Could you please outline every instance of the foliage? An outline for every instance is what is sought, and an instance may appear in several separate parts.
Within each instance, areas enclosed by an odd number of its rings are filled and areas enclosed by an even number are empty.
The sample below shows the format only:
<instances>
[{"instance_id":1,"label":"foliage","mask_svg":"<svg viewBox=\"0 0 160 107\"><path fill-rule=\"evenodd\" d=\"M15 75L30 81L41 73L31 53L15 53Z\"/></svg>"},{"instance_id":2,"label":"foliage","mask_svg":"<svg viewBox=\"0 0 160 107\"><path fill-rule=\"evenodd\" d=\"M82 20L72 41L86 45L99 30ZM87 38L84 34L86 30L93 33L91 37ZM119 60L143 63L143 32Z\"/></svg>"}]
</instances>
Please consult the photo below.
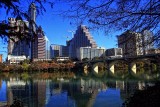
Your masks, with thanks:
<instances>
[{"instance_id":1,"label":"foliage","mask_svg":"<svg viewBox=\"0 0 160 107\"><path fill-rule=\"evenodd\" d=\"M82 61L88 61L90 59L86 58L83 58Z\"/></svg>"},{"instance_id":2,"label":"foliage","mask_svg":"<svg viewBox=\"0 0 160 107\"><path fill-rule=\"evenodd\" d=\"M5 11L4 12L4 16L5 14L7 15L11 15L12 17L16 17L16 22L19 18L21 20L25 19L25 20L27 19L31 25L32 24L34 23L36 26L36 23L32 20L28 20L30 16L28 13L29 8L33 2L36 6L36 11L37 15L44 14L42 13L46 12L46 10L44 5L47 4L49 4L52 8L53 6L53 2L49 2L46 0L28 0L27 2L24 0L1 0L0 2L0 6L1 10ZM7 37L12 40L14 41L14 39L9 36L12 35L13 35L18 38L18 39L27 41L27 42L32 40L32 38L28 38L32 35L31 34L27 32L29 31L28 30L32 31L33 36L37 36L36 35L33 30L34 29L28 28L26 24L24 24L24 29L25 29L23 32L21 29L18 31L13 30L12 32L8 32L8 30L14 29L18 28L16 27L9 26L8 22L5 19L4 21L0 21L0 37L5 38L6 42L7 41ZM27 31L26 33L25 31L26 31Z\"/></svg>"},{"instance_id":3,"label":"foliage","mask_svg":"<svg viewBox=\"0 0 160 107\"><path fill-rule=\"evenodd\" d=\"M152 63L151 67L152 65L152 70L155 71L157 71L157 65L153 63Z\"/></svg>"},{"instance_id":4,"label":"foliage","mask_svg":"<svg viewBox=\"0 0 160 107\"><path fill-rule=\"evenodd\" d=\"M75 65L72 63L66 63L65 66L65 68L69 69L74 67Z\"/></svg>"},{"instance_id":5,"label":"foliage","mask_svg":"<svg viewBox=\"0 0 160 107\"><path fill-rule=\"evenodd\" d=\"M0 72L3 71L3 70L5 66L3 63L0 63Z\"/></svg>"},{"instance_id":6,"label":"foliage","mask_svg":"<svg viewBox=\"0 0 160 107\"><path fill-rule=\"evenodd\" d=\"M12 105L9 107L24 107L22 101L19 100L15 98Z\"/></svg>"},{"instance_id":7,"label":"foliage","mask_svg":"<svg viewBox=\"0 0 160 107\"><path fill-rule=\"evenodd\" d=\"M29 65L30 64L24 63L21 65L23 70L26 71L28 71Z\"/></svg>"},{"instance_id":8,"label":"foliage","mask_svg":"<svg viewBox=\"0 0 160 107\"><path fill-rule=\"evenodd\" d=\"M24 72L26 73L22 73L21 75L22 79L27 80L29 77L28 73Z\"/></svg>"},{"instance_id":9,"label":"foliage","mask_svg":"<svg viewBox=\"0 0 160 107\"><path fill-rule=\"evenodd\" d=\"M57 69L61 66L60 65L54 62L52 62L51 64L50 62L49 68L53 69Z\"/></svg>"},{"instance_id":10,"label":"foliage","mask_svg":"<svg viewBox=\"0 0 160 107\"><path fill-rule=\"evenodd\" d=\"M29 71L35 71L39 70L38 63L34 62L29 66Z\"/></svg>"},{"instance_id":11,"label":"foliage","mask_svg":"<svg viewBox=\"0 0 160 107\"><path fill-rule=\"evenodd\" d=\"M30 62L30 60L28 59L26 59L22 61L21 64L25 63L29 64Z\"/></svg>"},{"instance_id":12,"label":"foliage","mask_svg":"<svg viewBox=\"0 0 160 107\"><path fill-rule=\"evenodd\" d=\"M95 56L97 57L92 58L92 60L99 60L101 58L99 57Z\"/></svg>"}]
</instances>

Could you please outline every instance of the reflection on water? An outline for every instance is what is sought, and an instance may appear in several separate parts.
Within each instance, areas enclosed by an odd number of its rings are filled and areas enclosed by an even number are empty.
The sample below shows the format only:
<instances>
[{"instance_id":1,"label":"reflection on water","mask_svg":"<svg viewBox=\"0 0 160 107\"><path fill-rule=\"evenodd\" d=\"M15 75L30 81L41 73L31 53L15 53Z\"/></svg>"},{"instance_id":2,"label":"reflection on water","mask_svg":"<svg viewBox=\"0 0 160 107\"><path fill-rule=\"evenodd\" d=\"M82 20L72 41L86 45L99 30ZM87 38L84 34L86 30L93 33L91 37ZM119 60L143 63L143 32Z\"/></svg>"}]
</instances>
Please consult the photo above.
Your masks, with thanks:
<instances>
[{"instance_id":1,"label":"reflection on water","mask_svg":"<svg viewBox=\"0 0 160 107\"><path fill-rule=\"evenodd\" d=\"M116 81L107 81L99 80L89 79L85 80L81 78L79 79L72 79L68 80L62 79L58 79L58 81L49 80L49 79L45 80L41 80L41 79L37 80L33 79L25 81L24 81L19 78L10 78L10 79L6 81L4 80L0 80L0 106L5 105L11 105L13 102L15 98L16 98L22 101L24 106L27 107L100 107L121 107L122 104L129 94L133 93L135 89L143 90L147 83L146 83L142 81L136 82Z\"/></svg>"}]
</instances>

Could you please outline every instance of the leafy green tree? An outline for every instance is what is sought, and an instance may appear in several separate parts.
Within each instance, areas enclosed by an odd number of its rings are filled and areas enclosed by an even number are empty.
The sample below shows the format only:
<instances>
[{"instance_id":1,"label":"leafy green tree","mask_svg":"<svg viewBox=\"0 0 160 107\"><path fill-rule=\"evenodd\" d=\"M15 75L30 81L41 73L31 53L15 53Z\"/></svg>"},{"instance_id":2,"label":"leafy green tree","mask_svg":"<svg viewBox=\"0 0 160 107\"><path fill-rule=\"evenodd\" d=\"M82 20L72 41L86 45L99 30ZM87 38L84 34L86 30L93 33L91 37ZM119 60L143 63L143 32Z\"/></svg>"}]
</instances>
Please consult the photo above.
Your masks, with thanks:
<instances>
[{"instance_id":1,"label":"leafy green tree","mask_svg":"<svg viewBox=\"0 0 160 107\"><path fill-rule=\"evenodd\" d=\"M29 63L28 65L25 61L21 66L22 66L22 68L24 71L28 71L29 65Z\"/></svg>"}]
</instances>

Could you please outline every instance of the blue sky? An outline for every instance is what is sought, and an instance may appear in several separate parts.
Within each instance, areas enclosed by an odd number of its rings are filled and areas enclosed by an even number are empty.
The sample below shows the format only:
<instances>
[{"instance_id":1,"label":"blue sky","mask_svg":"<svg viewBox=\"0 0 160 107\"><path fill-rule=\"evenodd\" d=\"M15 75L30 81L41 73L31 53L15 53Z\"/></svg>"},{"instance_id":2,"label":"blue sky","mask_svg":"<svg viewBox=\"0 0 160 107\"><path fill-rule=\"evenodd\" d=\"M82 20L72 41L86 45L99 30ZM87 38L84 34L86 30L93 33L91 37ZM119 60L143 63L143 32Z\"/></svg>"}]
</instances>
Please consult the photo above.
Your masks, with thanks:
<instances>
[{"instance_id":1,"label":"blue sky","mask_svg":"<svg viewBox=\"0 0 160 107\"><path fill-rule=\"evenodd\" d=\"M68 19L63 19L63 18L59 16L54 14L53 9L47 8L45 13L42 15L37 16L37 17L36 21L37 25L41 25L45 34L48 38L50 42L50 44L54 44L65 45L67 39L67 35L68 36L70 40L72 37L72 33L68 31L74 31L78 28L76 27L78 26L70 25L70 21L66 20ZM106 35L102 32L104 31L90 31L91 34L98 45L100 47L110 48L117 47L116 45L117 43L116 35L119 33L115 32L108 35ZM7 49L1 47L7 47L7 44L2 43L1 39L0 41L0 54L4 54L3 57L4 55L3 59L7 58L6 57L6 52L1 52L3 51L7 51ZM2 9L0 9L0 21L3 20L8 20L8 17L12 17L10 15L6 15L4 10ZM87 24L83 24L86 25L87 27Z\"/></svg>"}]
</instances>

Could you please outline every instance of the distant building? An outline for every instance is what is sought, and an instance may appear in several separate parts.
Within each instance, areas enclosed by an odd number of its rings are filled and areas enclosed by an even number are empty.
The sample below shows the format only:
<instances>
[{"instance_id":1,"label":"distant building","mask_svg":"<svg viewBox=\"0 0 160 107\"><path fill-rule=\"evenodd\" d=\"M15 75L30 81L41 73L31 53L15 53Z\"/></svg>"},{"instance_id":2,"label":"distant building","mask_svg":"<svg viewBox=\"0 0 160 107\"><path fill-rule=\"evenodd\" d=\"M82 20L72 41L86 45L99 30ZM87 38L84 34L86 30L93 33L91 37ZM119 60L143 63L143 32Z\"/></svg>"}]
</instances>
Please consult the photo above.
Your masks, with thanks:
<instances>
[{"instance_id":1,"label":"distant building","mask_svg":"<svg viewBox=\"0 0 160 107\"><path fill-rule=\"evenodd\" d=\"M88 28L86 26L82 25L80 25L77 29L75 35L74 33L74 37L68 42L69 48L69 57L72 58L77 58L76 51L78 48L83 47L87 47L96 48L97 46L97 45L90 33Z\"/></svg>"},{"instance_id":2,"label":"distant building","mask_svg":"<svg viewBox=\"0 0 160 107\"><path fill-rule=\"evenodd\" d=\"M123 56L127 56L125 57L131 56L135 56L142 55L146 54L146 51L151 48L153 48L153 44L151 42L153 34L151 33L148 32L150 31L144 31L142 35L142 33L133 32L131 31L127 31L122 34L118 36L118 47L121 48L122 48L123 54Z\"/></svg>"},{"instance_id":3,"label":"distant building","mask_svg":"<svg viewBox=\"0 0 160 107\"><path fill-rule=\"evenodd\" d=\"M149 49L147 52L147 54L160 54L160 49L156 49L152 48L153 49Z\"/></svg>"},{"instance_id":4,"label":"distant building","mask_svg":"<svg viewBox=\"0 0 160 107\"><path fill-rule=\"evenodd\" d=\"M122 54L122 48L110 48L112 49L107 49L106 52L106 56L109 57L114 58L118 57L122 57L123 52Z\"/></svg>"},{"instance_id":5,"label":"distant building","mask_svg":"<svg viewBox=\"0 0 160 107\"><path fill-rule=\"evenodd\" d=\"M4 62L3 61L2 58L2 54L0 54L0 63Z\"/></svg>"},{"instance_id":6,"label":"distant building","mask_svg":"<svg viewBox=\"0 0 160 107\"><path fill-rule=\"evenodd\" d=\"M10 64L18 64L22 61L26 59L26 56L24 55L20 56L8 55L7 59Z\"/></svg>"},{"instance_id":7,"label":"distant building","mask_svg":"<svg viewBox=\"0 0 160 107\"><path fill-rule=\"evenodd\" d=\"M51 58L62 57L68 57L69 55L69 54L68 51L69 53L68 46L60 45L55 44L51 44L50 49L50 56Z\"/></svg>"},{"instance_id":8,"label":"distant building","mask_svg":"<svg viewBox=\"0 0 160 107\"><path fill-rule=\"evenodd\" d=\"M69 60L69 57L56 57L56 60L61 62Z\"/></svg>"},{"instance_id":9,"label":"distant building","mask_svg":"<svg viewBox=\"0 0 160 107\"><path fill-rule=\"evenodd\" d=\"M85 58L87 58L91 60L92 59L95 57L100 57L104 55L105 51L105 49L103 48L98 48L84 47L79 47L81 48L77 48L77 57L80 61L81 60Z\"/></svg>"}]
</instances>

